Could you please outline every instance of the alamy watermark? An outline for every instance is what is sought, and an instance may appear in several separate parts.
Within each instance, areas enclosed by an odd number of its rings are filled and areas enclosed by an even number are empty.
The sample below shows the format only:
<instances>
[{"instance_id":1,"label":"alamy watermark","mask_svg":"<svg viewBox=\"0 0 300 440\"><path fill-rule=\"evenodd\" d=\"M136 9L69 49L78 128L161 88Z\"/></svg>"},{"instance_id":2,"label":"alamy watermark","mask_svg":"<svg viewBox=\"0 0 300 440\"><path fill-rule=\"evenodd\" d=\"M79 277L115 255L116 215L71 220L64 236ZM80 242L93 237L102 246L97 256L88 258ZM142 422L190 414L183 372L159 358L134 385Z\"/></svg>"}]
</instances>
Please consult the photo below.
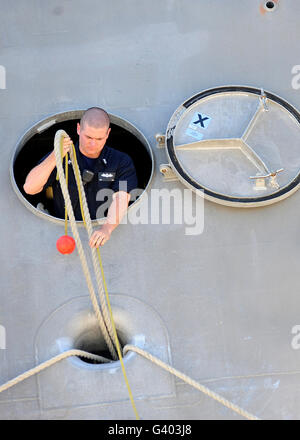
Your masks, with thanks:
<instances>
[{"instance_id":1,"label":"alamy watermark","mask_svg":"<svg viewBox=\"0 0 300 440\"><path fill-rule=\"evenodd\" d=\"M0 89L6 89L6 70L4 66L2 65L0 65Z\"/></svg>"},{"instance_id":2,"label":"alamy watermark","mask_svg":"<svg viewBox=\"0 0 300 440\"><path fill-rule=\"evenodd\" d=\"M294 65L291 70L292 75L294 75L291 82L292 88L296 90L300 89L300 65Z\"/></svg>"},{"instance_id":3,"label":"alamy watermark","mask_svg":"<svg viewBox=\"0 0 300 440\"><path fill-rule=\"evenodd\" d=\"M6 331L4 326L2 325L0 325L0 349L6 349Z\"/></svg>"},{"instance_id":4,"label":"alamy watermark","mask_svg":"<svg viewBox=\"0 0 300 440\"><path fill-rule=\"evenodd\" d=\"M184 231L185 235L200 235L204 229L204 200L203 191L199 190L195 192L189 189L184 189L174 188L170 190L164 188L162 189L151 189L148 193L143 189L135 189L130 192L130 201L133 202L137 201L138 197L141 197L140 203L132 210L128 210L127 215L123 217L121 224L146 225L185 225ZM104 218L107 210L110 206L113 198L114 191L110 189L102 189L97 192L96 200L103 202L97 210L96 218ZM122 181L119 186L119 191L123 191L127 192L127 181ZM119 209L121 212L122 208L120 205Z\"/></svg>"},{"instance_id":5,"label":"alamy watermark","mask_svg":"<svg viewBox=\"0 0 300 440\"><path fill-rule=\"evenodd\" d=\"M292 339L291 344L292 348L295 350L299 349L300 347L300 325L294 325L291 331L291 333L295 335Z\"/></svg>"}]
</instances>

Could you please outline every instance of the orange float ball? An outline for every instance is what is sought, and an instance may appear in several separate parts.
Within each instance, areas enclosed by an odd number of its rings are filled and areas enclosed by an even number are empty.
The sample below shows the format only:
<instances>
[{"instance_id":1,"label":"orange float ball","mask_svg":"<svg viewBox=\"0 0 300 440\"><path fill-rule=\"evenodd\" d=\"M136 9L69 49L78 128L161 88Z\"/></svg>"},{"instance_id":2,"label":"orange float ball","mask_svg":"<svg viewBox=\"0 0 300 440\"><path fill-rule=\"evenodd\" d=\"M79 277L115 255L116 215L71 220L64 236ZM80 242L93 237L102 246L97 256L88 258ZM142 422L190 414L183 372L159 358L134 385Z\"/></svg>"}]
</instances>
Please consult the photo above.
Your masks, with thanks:
<instances>
[{"instance_id":1,"label":"orange float ball","mask_svg":"<svg viewBox=\"0 0 300 440\"><path fill-rule=\"evenodd\" d=\"M75 247L76 246L75 241L72 237L65 235L59 238L56 243L56 246L59 252L63 254L70 254L74 251Z\"/></svg>"}]
</instances>

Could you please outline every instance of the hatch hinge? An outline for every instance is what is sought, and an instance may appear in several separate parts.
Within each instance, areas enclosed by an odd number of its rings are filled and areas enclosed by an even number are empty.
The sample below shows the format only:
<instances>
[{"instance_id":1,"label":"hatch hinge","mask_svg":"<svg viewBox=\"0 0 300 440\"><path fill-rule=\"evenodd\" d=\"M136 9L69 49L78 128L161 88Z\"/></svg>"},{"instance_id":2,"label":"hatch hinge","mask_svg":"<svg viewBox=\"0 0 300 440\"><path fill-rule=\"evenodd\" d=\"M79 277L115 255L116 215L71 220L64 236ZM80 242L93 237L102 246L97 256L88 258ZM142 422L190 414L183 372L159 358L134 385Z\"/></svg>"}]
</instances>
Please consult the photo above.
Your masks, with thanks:
<instances>
[{"instance_id":1,"label":"hatch hinge","mask_svg":"<svg viewBox=\"0 0 300 440\"><path fill-rule=\"evenodd\" d=\"M161 164L159 169L160 169L161 174L162 174L165 181L171 181L178 180L178 178L176 174L174 172L172 168L169 164Z\"/></svg>"},{"instance_id":2,"label":"hatch hinge","mask_svg":"<svg viewBox=\"0 0 300 440\"><path fill-rule=\"evenodd\" d=\"M269 109L267 104L267 100L268 100L265 92L263 88L261 88L261 92L260 97L259 96L260 101L264 108L264 111L268 111Z\"/></svg>"},{"instance_id":3,"label":"hatch hinge","mask_svg":"<svg viewBox=\"0 0 300 440\"><path fill-rule=\"evenodd\" d=\"M271 187L278 189L280 188L280 186L277 181L277 175L280 171L281 172L285 170L282 168L272 172L271 172L265 175L262 175L250 176L250 179L254 179L255 181L255 189L266 189L266 184L265 179L267 178L271 179L269 181Z\"/></svg>"},{"instance_id":4,"label":"hatch hinge","mask_svg":"<svg viewBox=\"0 0 300 440\"><path fill-rule=\"evenodd\" d=\"M156 134L155 139L156 137L157 147L157 148L161 148L165 147L165 135L160 134Z\"/></svg>"}]
</instances>

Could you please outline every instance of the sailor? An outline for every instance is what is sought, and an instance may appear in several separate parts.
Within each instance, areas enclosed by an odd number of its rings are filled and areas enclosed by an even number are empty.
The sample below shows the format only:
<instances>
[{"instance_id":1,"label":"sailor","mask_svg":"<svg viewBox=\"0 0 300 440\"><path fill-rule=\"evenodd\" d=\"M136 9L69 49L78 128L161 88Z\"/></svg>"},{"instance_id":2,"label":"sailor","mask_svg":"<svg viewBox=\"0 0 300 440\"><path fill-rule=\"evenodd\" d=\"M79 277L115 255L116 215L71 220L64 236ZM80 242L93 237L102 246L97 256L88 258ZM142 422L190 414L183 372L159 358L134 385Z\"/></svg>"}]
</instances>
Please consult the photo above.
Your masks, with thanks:
<instances>
[{"instance_id":1,"label":"sailor","mask_svg":"<svg viewBox=\"0 0 300 440\"><path fill-rule=\"evenodd\" d=\"M90 214L92 219L104 217L103 208L107 206L105 222L99 229L93 232L89 243L91 247L102 246L110 237L112 232L118 225L126 212L130 199L130 192L137 187L137 177L132 159L126 154L107 146L106 142L111 131L109 117L106 111L98 107L92 107L84 112L80 121L77 125L77 133L80 140L74 145L78 164L81 173ZM53 191L54 215L60 218L64 218L65 212L63 195L57 177L55 154L53 150L45 156L27 175L23 188L26 193L32 195L51 187ZM82 220L79 196L73 170L69 160L68 171L68 188L76 220ZM69 136L63 139L63 157L69 152L73 142Z\"/></svg>"}]
</instances>

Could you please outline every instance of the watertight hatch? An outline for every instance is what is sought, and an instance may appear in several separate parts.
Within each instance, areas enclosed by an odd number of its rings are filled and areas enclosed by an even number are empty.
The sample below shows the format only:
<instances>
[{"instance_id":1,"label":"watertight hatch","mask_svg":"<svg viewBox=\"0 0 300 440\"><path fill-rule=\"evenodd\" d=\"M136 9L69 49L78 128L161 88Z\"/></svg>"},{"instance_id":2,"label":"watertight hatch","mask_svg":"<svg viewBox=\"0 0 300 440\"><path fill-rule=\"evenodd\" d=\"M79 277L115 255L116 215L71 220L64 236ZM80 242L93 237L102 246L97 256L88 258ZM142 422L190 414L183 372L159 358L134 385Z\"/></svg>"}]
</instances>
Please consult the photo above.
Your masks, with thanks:
<instances>
[{"instance_id":1,"label":"watertight hatch","mask_svg":"<svg viewBox=\"0 0 300 440\"><path fill-rule=\"evenodd\" d=\"M203 190L206 198L215 202L232 206L258 206L278 201L293 193L299 187L300 165L300 115L298 111L281 98L260 88L236 86L227 86L212 89L202 92L188 100L175 111L168 125L166 135L166 147L170 164L177 175L182 181L194 190Z\"/></svg>"}]
</instances>

